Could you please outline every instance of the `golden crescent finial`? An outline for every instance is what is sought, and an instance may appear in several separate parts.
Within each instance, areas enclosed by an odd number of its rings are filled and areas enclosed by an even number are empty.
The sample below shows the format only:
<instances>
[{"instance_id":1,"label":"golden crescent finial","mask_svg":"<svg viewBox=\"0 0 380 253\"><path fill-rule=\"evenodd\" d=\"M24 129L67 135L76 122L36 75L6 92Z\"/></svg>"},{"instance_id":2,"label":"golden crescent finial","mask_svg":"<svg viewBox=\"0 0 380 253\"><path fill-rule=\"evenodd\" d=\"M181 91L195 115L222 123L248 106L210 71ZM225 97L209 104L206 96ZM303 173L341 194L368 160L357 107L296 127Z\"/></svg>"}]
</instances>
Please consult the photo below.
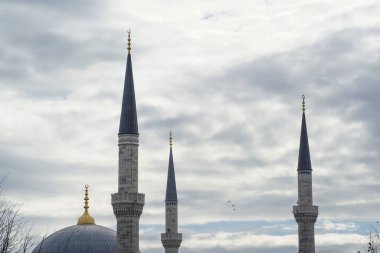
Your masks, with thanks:
<instances>
[{"instance_id":1,"label":"golden crescent finial","mask_svg":"<svg viewBox=\"0 0 380 253\"><path fill-rule=\"evenodd\" d=\"M173 140L172 135L172 131L170 131L170 147L172 147L172 138Z\"/></svg>"},{"instance_id":2,"label":"golden crescent finial","mask_svg":"<svg viewBox=\"0 0 380 253\"><path fill-rule=\"evenodd\" d=\"M88 211L89 207L89 203L88 190L89 186L87 183L85 186L85 191L84 204L85 202L84 208L85 210L83 215L79 218L77 223L78 225L91 224L95 224L95 222L94 218L90 215Z\"/></svg>"},{"instance_id":3,"label":"golden crescent finial","mask_svg":"<svg viewBox=\"0 0 380 253\"><path fill-rule=\"evenodd\" d=\"M302 110L304 113L306 109L305 106L305 97L306 96L302 95Z\"/></svg>"},{"instance_id":4,"label":"golden crescent finial","mask_svg":"<svg viewBox=\"0 0 380 253\"><path fill-rule=\"evenodd\" d=\"M84 201L85 199L85 204L84 208L86 212L87 212L89 208L88 201L89 200L88 195L88 189L89 187L86 183L85 188L85 196Z\"/></svg>"},{"instance_id":5,"label":"golden crescent finial","mask_svg":"<svg viewBox=\"0 0 380 253\"><path fill-rule=\"evenodd\" d=\"M128 32L128 45L127 50L128 48L128 52L130 55L131 47L131 31L129 28L127 32Z\"/></svg>"}]
</instances>

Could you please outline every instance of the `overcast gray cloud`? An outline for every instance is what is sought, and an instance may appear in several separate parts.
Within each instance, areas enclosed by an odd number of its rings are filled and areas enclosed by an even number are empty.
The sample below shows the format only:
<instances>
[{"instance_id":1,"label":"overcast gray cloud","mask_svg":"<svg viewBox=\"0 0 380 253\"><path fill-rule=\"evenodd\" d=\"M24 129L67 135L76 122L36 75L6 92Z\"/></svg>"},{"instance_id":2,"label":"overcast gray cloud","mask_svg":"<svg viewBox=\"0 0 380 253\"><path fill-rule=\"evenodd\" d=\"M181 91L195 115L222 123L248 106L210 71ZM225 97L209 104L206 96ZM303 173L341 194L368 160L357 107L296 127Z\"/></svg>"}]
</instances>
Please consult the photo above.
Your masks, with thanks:
<instances>
[{"instance_id":1,"label":"overcast gray cloud","mask_svg":"<svg viewBox=\"0 0 380 253\"><path fill-rule=\"evenodd\" d=\"M301 95L306 94L308 131L314 172L314 199L320 210L316 231L317 252L344 253L362 249L369 223L378 219L379 163L379 109L380 25L377 15L380 10L379 1L292 1L219 2L205 1L165 1L158 3L151 1L40 1L1 1L0 6L0 26L2 33L0 40L0 176L9 174L4 186L8 198L23 204L23 212L34 221L36 231L56 230L73 224L82 212L83 184L90 184L91 211L98 224L114 228L115 223L110 202L110 194L116 191L117 165L117 133L126 55L126 29L132 28L132 53L140 132L140 191L146 194L146 203L141 220L141 250L148 253L163 250L158 235L163 231L164 211L163 206L168 156L168 131L174 130L174 153L180 208L180 231L184 233L182 251L186 253L211 252L295 252L297 245L297 228L291 212L297 197L296 171L301 117ZM233 200L238 207L235 213L229 208L226 200Z\"/></svg>"}]
</instances>

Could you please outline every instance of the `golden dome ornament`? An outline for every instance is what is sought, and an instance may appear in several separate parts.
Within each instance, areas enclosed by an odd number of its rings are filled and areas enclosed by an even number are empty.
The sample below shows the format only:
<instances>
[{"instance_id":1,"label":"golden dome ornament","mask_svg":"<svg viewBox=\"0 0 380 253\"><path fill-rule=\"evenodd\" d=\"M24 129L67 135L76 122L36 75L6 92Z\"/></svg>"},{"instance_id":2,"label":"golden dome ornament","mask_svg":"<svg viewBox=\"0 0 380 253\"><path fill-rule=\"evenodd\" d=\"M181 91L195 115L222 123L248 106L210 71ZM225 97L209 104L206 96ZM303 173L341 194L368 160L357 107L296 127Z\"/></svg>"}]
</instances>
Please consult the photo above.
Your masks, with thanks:
<instances>
[{"instance_id":1,"label":"golden dome ornament","mask_svg":"<svg viewBox=\"0 0 380 253\"><path fill-rule=\"evenodd\" d=\"M89 185L86 184L85 187L85 195L84 200L85 204L84 207L85 210L83 214L78 220L77 225L94 225L95 223L95 222L94 218L90 215L88 211L89 207L88 202L89 198L88 195L88 191Z\"/></svg>"}]
</instances>

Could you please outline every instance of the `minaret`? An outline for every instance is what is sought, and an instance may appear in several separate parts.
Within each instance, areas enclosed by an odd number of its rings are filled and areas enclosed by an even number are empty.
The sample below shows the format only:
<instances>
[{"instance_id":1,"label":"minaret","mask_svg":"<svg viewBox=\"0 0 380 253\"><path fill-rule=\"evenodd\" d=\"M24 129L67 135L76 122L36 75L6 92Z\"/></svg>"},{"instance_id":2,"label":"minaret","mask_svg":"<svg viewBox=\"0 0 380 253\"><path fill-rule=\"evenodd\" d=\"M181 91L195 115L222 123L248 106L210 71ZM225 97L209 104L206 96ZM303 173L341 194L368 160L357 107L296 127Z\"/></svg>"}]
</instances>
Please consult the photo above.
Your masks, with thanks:
<instances>
[{"instance_id":1,"label":"minaret","mask_svg":"<svg viewBox=\"0 0 380 253\"><path fill-rule=\"evenodd\" d=\"M178 200L177 196L175 176L173 156L172 151L172 135L170 131L170 149L168 171L167 182L165 204L165 231L167 232L161 234L161 240L163 245L165 249L165 253L178 253L178 250L182 241L182 234L178 232Z\"/></svg>"},{"instance_id":2,"label":"minaret","mask_svg":"<svg viewBox=\"0 0 380 253\"><path fill-rule=\"evenodd\" d=\"M305 113L305 97L302 96L303 99L302 104L302 121L300 141L298 164L298 197L297 206L293 206L293 213L298 225L299 253L315 253L315 247L314 224L316 221L318 214L318 206L313 206L312 189L312 170L308 140Z\"/></svg>"},{"instance_id":3,"label":"minaret","mask_svg":"<svg viewBox=\"0 0 380 253\"><path fill-rule=\"evenodd\" d=\"M117 220L117 253L139 253L139 221L145 201L145 195L138 192L138 155L139 137L137 119L135 96L132 68L131 53L131 46L130 31L128 31L128 52L124 88L121 114L118 138L119 153L118 176L118 192L111 195L113 210Z\"/></svg>"}]
</instances>

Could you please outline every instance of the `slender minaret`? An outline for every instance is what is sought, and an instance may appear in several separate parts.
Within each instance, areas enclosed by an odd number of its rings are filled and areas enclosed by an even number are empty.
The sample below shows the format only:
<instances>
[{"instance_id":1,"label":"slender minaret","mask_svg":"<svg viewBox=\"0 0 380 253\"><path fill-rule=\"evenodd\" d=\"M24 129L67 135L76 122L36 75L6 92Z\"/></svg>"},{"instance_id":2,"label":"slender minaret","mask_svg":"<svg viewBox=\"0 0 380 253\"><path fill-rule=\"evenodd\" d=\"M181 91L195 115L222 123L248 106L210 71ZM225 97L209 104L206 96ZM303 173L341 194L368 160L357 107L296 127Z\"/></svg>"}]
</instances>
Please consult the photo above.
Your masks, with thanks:
<instances>
[{"instance_id":1,"label":"slender minaret","mask_svg":"<svg viewBox=\"0 0 380 253\"><path fill-rule=\"evenodd\" d=\"M118 192L111 195L113 210L117 220L117 253L139 253L139 221L145 201L145 195L138 192L138 155L139 137L137 119L135 96L132 68L131 53L130 55L131 47L130 31L128 31L128 52L124 88L121 114L118 138L119 153L118 176Z\"/></svg>"},{"instance_id":2,"label":"slender minaret","mask_svg":"<svg viewBox=\"0 0 380 253\"><path fill-rule=\"evenodd\" d=\"M314 224L316 221L318 214L318 206L313 206L312 189L312 170L308 140L305 113L305 97L302 96L303 99L302 104L302 121L300 141L298 165L298 197L297 206L293 206L293 213L298 225L299 253L315 253L315 247Z\"/></svg>"},{"instance_id":3,"label":"slender minaret","mask_svg":"<svg viewBox=\"0 0 380 253\"><path fill-rule=\"evenodd\" d=\"M172 151L172 135L170 131L170 149L168 170L167 183L165 203L165 228L166 232L161 234L161 240L163 245L165 249L165 253L178 253L178 250L182 241L182 234L178 232L178 200L177 196L175 176L173 156Z\"/></svg>"}]
</instances>

